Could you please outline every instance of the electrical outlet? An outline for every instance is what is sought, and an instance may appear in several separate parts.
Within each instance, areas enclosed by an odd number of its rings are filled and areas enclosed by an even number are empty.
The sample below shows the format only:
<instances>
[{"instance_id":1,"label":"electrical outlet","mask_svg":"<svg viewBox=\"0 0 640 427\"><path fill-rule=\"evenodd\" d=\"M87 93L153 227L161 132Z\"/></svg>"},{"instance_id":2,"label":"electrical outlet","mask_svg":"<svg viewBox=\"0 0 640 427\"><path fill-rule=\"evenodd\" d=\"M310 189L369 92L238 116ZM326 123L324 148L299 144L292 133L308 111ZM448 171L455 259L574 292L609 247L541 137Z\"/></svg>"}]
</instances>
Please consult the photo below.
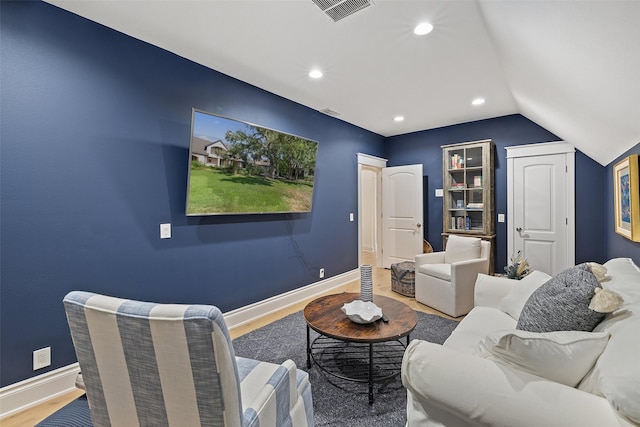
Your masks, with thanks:
<instances>
[{"instance_id":1,"label":"electrical outlet","mask_svg":"<svg viewBox=\"0 0 640 427\"><path fill-rule=\"evenodd\" d=\"M324 268L321 268L319 272L319 276L320 278L324 278L325 272Z\"/></svg>"},{"instance_id":2,"label":"electrical outlet","mask_svg":"<svg viewBox=\"0 0 640 427\"><path fill-rule=\"evenodd\" d=\"M47 367L51 365L51 348L48 347L33 351L33 371L43 368Z\"/></svg>"}]
</instances>

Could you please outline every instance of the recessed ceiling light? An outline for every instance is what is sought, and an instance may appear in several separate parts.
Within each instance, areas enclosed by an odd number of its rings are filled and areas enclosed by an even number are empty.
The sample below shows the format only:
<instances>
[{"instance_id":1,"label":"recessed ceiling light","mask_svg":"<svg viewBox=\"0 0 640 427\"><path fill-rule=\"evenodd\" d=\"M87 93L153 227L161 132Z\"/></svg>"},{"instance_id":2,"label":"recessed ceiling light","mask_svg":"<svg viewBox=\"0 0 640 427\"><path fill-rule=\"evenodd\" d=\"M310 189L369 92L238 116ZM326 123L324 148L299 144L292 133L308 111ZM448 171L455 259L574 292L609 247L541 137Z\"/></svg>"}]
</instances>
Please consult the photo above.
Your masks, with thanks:
<instances>
[{"instance_id":1,"label":"recessed ceiling light","mask_svg":"<svg viewBox=\"0 0 640 427\"><path fill-rule=\"evenodd\" d=\"M314 79L318 79L322 77L323 75L322 71L321 71L318 69L314 69L310 71L308 75L312 78Z\"/></svg>"},{"instance_id":2,"label":"recessed ceiling light","mask_svg":"<svg viewBox=\"0 0 640 427\"><path fill-rule=\"evenodd\" d=\"M395 122L400 122L404 121L405 117L401 115L397 115L399 116L395 116L394 119Z\"/></svg>"},{"instance_id":3,"label":"recessed ceiling light","mask_svg":"<svg viewBox=\"0 0 640 427\"><path fill-rule=\"evenodd\" d=\"M475 98L472 102L472 105L477 106L483 105L485 103L485 99L480 97L477 97L479 98Z\"/></svg>"},{"instance_id":4,"label":"recessed ceiling light","mask_svg":"<svg viewBox=\"0 0 640 427\"><path fill-rule=\"evenodd\" d=\"M433 29L433 25L427 22L425 22L417 25L414 29L414 34L419 35L425 35L430 33Z\"/></svg>"}]
</instances>

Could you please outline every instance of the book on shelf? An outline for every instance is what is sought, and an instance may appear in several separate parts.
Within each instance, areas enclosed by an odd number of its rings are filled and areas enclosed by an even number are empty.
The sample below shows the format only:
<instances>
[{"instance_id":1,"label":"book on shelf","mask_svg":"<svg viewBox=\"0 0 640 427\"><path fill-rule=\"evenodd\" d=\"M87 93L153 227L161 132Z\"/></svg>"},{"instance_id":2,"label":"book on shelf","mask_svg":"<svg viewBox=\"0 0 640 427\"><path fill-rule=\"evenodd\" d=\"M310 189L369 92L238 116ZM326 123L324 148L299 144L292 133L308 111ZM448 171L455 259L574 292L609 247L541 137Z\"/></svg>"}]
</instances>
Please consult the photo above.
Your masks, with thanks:
<instances>
[{"instance_id":1,"label":"book on shelf","mask_svg":"<svg viewBox=\"0 0 640 427\"><path fill-rule=\"evenodd\" d=\"M482 187L482 177L481 175L477 175L473 177L473 183L474 187Z\"/></svg>"},{"instance_id":2,"label":"book on shelf","mask_svg":"<svg viewBox=\"0 0 640 427\"><path fill-rule=\"evenodd\" d=\"M458 230L464 230L465 228L465 217L463 217L451 216L451 229Z\"/></svg>"},{"instance_id":3,"label":"book on shelf","mask_svg":"<svg viewBox=\"0 0 640 427\"><path fill-rule=\"evenodd\" d=\"M461 217L451 216L451 226L450 228L454 230L471 230L472 228L472 223L469 217Z\"/></svg>"},{"instance_id":4,"label":"book on shelf","mask_svg":"<svg viewBox=\"0 0 640 427\"><path fill-rule=\"evenodd\" d=\"M450 158L451 162L450 167L452 169L462 169L464 166L464 158L461 156L457 154L453 154Z\"/></svg>"},{"instance_id":5,"label":"book on shelf","mask_svg":"<svg viewBox=\"0 0 640 427\"><path fill-rule=\"evenodd\" d=\"M482 230L482 223L477 223L474 221L472 221L470 217L455 216L451 215L450 229L455 230L468 230L466 231L475 230Z\"/></svg>"}]
</instances>

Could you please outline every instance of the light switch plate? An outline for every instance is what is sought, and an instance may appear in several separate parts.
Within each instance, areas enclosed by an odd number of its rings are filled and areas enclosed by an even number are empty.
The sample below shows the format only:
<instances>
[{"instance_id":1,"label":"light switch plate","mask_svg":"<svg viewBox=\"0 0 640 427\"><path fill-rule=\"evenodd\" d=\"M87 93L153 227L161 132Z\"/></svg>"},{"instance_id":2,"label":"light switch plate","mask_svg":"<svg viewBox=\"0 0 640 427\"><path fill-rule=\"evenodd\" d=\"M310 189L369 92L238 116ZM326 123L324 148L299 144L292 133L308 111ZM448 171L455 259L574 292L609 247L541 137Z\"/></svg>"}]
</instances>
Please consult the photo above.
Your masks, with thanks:
<instances>
[{"instance_id":1,"label":"light switch plate","mask_svg":"<svg viewBox=\"0 0 640 427\"><path fill-rule=\"evenodd\" d=\"M500 223L504 223L505 221L505 215L503 214L498 214L498 222Z\"/></svg>"},{"instance_id":2,"label":"light switch plate","mask_svg":"<svg viewBox=\"0 0 640 427\"><path fill-rule=\"evenodd\" d=\"M354 213L350 213L349 218L351 223L352 222L354 221Z\"/></svg>"},{"instance_id":3,"label":"light switch plate","mask_svg":"<svg viewBox=\"0 0 640 427\"><path fill-rule=\"evenodd\" d=\"M171 225L170 223L166 223L164 224L160 224L160 238L162 239L166 239L171 238Z\"/></svg>"},{"instance_id":4,"label":"light switch plate","mask_svg":"<svg viewBox=\"0 0 640 427\"><path fill-rule=\"evenodd\" d=\"M435 189L435 197L443 197L443 189Z\"/></svg>"}]
</instances>

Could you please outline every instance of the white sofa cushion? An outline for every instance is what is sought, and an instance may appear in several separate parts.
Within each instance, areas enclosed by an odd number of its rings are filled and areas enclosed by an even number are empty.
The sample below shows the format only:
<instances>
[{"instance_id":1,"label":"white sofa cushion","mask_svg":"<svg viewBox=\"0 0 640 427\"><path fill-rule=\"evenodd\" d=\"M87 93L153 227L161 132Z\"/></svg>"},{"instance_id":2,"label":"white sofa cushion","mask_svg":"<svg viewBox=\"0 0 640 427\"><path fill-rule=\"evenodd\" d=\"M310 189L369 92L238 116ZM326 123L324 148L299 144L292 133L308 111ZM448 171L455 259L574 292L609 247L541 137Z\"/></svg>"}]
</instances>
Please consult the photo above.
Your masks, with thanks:
<instances>
[{"instance_id":1,"label":"white sofa cushion","mask_svg":"<svg viewBox=\"0 0 640 427\"><path fill-rule=\"evenodd\" d=\"M617 258L608 261L604 265L608 270L609 280L602 283L603 288L612 290L621 295L624 300L621 310L608 314L602 322L595 327L594 332L601 331L608 331L611 335L611 339L592 371L579 385L579 389L592 394L604 396L615 409L640 425L640 386L640 335L640 268L629 258Z\"/></svg>"},{"instance_id":2,"label":"white sofa cushion","mask_svg":"<svg viewBox=\"0 0 640 427\"><path fill-rule=\"evenodd\" d=\"M516 320L518 320L525 304L531 295L542 285L552 278L551 276L541 271L535 270L521 280L517 281L513 288L501 301L499 307L500 310L508 314Z\"/></svg>"},{"instance_id":3,"label":"white sofa cushion","mask_svg":"<svg viewBox=\"0 0 640 427\"><path fill-rule=\"evenodd\" d=\"M631 258L615 258L608 261L603 265L607 270L607 275L618 276L616 275L634 274L636 275L640 273L640 269L634 262ZM613 270L615 273L611 274Z\"/></svg>"},{"instance_id":4,"label":"white sofa cushion","mask_svg":"<svg viewBox=\"0 0 640 427\"><path fill-rule=\"evenodd\" d=\"M635 422L640 424L640 316L628 317L629 313L622 313L616 316L621 318L616 325L610 328L611 338L607 346L597 362L593 370L580 385L579 389L596 394L602 394L616 410Z\"/></svg>"},{"instance_id":5,"label":"white sofa cushion","mask_svg":"<svg viewBox=\"0 0 640 427\"><path fill-rule=\"evenodd\" d=\"M632 260L628 258L618 258L609 261L603 265L608 269L609 280L602 283L601 286L605 289L611 289L620 295L624 301L622 308L632 312L635 314L640 314L640 270ZM609 322L605 319L596 329L606 328Z\"/></svg>"},{"instance_id":6,"label":"white sofa cushion","mask_svg":"<svg viewBox=\"0 0 640 427\"><path fill-rule=\"evenodd\" d=\"M504 277L493 276L487 274L479 273L476 280L474 290L474 306L479 306L490 307L498 309L501 302L513 289L515 285L518 281Z\"/></svg>"},{"instance_id":7,"label":"white sofa cushion","mask_svg":"<svg viewBox=\"0 0 640 427\"><path fill-rule=\"evenodd\" d=\"M472 237L463 237L455 235L449 235L447 241L445 252L445 263L451 263L480 258L481 250L481 239Z\"/></svg>"},{"instance_id":8,"label":"white sofa cushion","mask_svg":"<svg viewBox=\"0 0 640 427\"><path fill-rule=\"evenodd\" d=\"M450 283L451 279L451 264L425 264L418 267L419 272L431 276L441 279Z\"/></svg>"},{"instance_id":9,"label":"white sofa cushion","mask_svg":"<svg viewBox=\"0 0 640 427\"><path fill-rule=\"evenodd\" d=\"M511 329L515 328L516 322L512 317L494 308L484 307L479 307L474 308L471 312L467 314L445 342L444 346L469 354L473 354L476 350L479 344L485 337L489 331Z\"/></svg>"},{"instance_id":10,"label":"white sofa cushion","mask_svg":"<svg viewBox=\"0 0 640 427\"><path fill-rule=\"evenodd\" d=\"M564 331L540 333L516 330L499 330L490 333L481 341L475 354L499 363L503 363L529 373L573 387L577 385L593 366L607 344L609 333L596 333L577 331Z\"/></svg>"}]
</instances>

